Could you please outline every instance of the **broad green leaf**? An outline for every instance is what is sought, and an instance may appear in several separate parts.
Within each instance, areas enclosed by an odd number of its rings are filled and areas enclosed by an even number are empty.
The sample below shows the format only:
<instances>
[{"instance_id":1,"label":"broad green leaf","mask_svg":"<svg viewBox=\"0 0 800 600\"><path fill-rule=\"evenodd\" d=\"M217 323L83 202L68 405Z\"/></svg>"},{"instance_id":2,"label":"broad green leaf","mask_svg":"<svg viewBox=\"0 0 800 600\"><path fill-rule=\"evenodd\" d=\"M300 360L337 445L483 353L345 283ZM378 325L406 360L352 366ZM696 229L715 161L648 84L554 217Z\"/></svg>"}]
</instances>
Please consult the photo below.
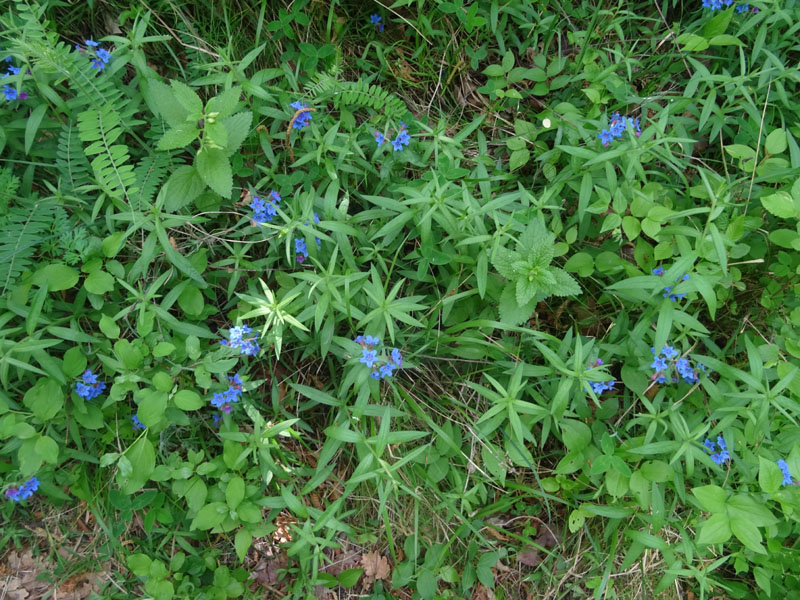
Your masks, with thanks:
<instances>
[{"instance_id":1,"label":"broad green leaf","mask_svg":"<svg viewBox=\"0 0 800 600\"><path fill-rule=\"evenodd\" d=\"M186 147L197 138L200 132L196 125L188 121L168 130L159 141L157 145L157 149L165 151Z\"/></svg>"},{"instance_id":2,"label":"broad green leaf","mask_svg":"<svg viewBox=\"0 0 800 600\"><path fill-rule=\"evenodd\" d=\"M253 116L251 112L245 111L226 118L222 122L227 133L227 143L225 147L226 154L230 156L238 150L249 134Z\"/></svg>"},{"instance_id":3,"label":"broad green leaf","mask_svg":"<svg viewBox=\"0 0 800 600\"><path fill-rule=\"evenodd\" d=\"M729 518L725 513L719 513L713 515L700 526L696 541L697 545L708 545L726 542L732 535Z\"/></svg>"},{"instance_id":4,"label":"broad green leaf","mask_svg":"<svg viewBox=\"0 0 800 600\"><path fill-rule=\"evenodd\" d=\"M175 170L166 182L166 197L164 205L164 209L170 213L175 212L194 201L203 191L207 186L195 167L190 165L184 165Z\"/></svg>"},{"instance_id":5,"label":"broad green leaf","mask_svg":"<svg viewBox=\"0 0 800 600\"><path fill-rule=\"evenodd\" d=\"M225 491L226 500L228 507L232 510L236 509L244 498L245 492L245 483L241 477L236 476L229 481Z\"/></svg>"},{"instance_id":6,"label":"broad green leaf","mask_svg":"<svg viewBox=\"0 0 800 600\"><path fill-rule=\"evenodd\" d=\"M174 97L182 107L187 110L190 116L197 115L199 117L203 111L203 104L201 99L197 93L190 87L181 81L171 80L170 84Z\"/></svg>"},{"instance_id":7,"label":"broad green leaf","mask_svg":"<svg viewBox=\"0 0 800 600\"><path fill-rule=\"evenodd\" d=\"M36 381L35 385L29 388L26 392L23 398L24 405L33 412L34 416L42 422L46 422L55 417L60 411L64 402L64 393L60 384L55 380L51 378L41 378Z\"/></svg>"},{"instance_id":8,"label":"broad green leaf","mask_svg":"<svg viewBox=\"0 0 800 600\"><path fill-rule=\"evenodd\" d=\"M150 427L158 424L163 417L167 406L167 393L151 389L145 389L141 391L141 400L138 407L138 414L139 418L144 425Z\"/></svg>"},{"instance_id":9,"label":"broad green leaf","mask_svg":"<svg viewBox=\"0 0 800 600\"><path fill-rule=\"evenodd\" d=\"M203 530L211 529L222 523L222 522L228 515L228 509L225 503L221 502L213 502L204 506L200 509L190 525L190 530L198 529Z\"/></svg>"},{"instance_id":10,"label":"broad green leaf","mask_svg":"<svg viewBox=\"0 0 800 600\"><path fill-rule=\"evenodd\" d=\"M203 407L205 404L199 394L191 390L179 390L173 397L173 401L175 405L182 410L197 410Z\"/></svg>"},{"instance_id":11,"label":"broad green leaf","mask_svg":"<svg viewBox=\"0 0 800 600\"><path fill-rule=\"evenodd\" d=\"M61 263L50 263L36 272L33 277L33 284L38 285L47 284L47 288L49 292L61 291L74 287L77 283L79 279L79 275L78 271L68 266Z\"/></svg>"},{"instance_id":12,"label":"broad green leaf","mask_svg":"<svg viewBox=\"0 0 800 600\"><path fill-rule=\"evenodd\" d=\"M59 448L58 443L48 436L43 435L38 438L35 445L35 449L38 455L46 462L55 465L58 463Z\"/></svg>"},{"instance_id":13,"label":"broad green leaf","mask_svg":"<svg viewBox=\"0 0 800 600\"><path fill-rule=\"evenodd\" d=\"M130 472L123 474L119 469L117 473L117 482L121 491L125 494L129 495L134 493L143 487L148 480L155 467L155 452L152 443L143 435L136 440L125 452L125 456L132 467Z\"/></svg>"},{"instance_id":14,"label":"broad green leaf","mask_svg":"<svg viewBox=\"0 0 800 600\"><path fill-rule=\"evenodd\" d=\"M111 339L115 339L119 338L120 332L120 328L114 320L114 319L105 314L101 316L99 323L99 327L101 331L107 338Z\"/></svg>"},{"instance_id":15,"label":"broad green leaf","mask_svg":"<svg viewBox=\"0 0 800 600\"><path fill-rule=\"evenodd\" d=\"M797 208L791 195L785 191L779 191L761 198L762 206L769 212L777 217L785 219L793 218L797 216Z\"/></svg>"},{"instance_id":16,"label":"broad green leaf","mask_svg":"<svg viewBox=\"0 0 800 600\"><path fill-rule=\"evenodd\" d=\"M98 269L89 274L89 275L84 282L84 287L89 292L98 295L102 295L113 290L115 284L115 280L113 276L102 270Z\"/></svg>"},{"instance_id":17,"label":"broad green leaf","mask_svg":"<svg viewBox=\"0 0 800 600\"><path fill-rule=\"evenodd\" d=\"M239 529L235 535L234 546L238 557L240 561L244 561L248 550L252 542L252 535L245 529Z\"/></svg>"},{"instance_id":18,"label":"broad green leaf","mask_svg":"<svg viewBox=\"0 0 800 600\"><path fill-rule=\"evenodd\" d=\"M177 101L172 89L167 85L155 79L148 79L145 86L147 89L145 97L158 114L172 127L177 126L185 122L190 112Z\"/></svg>"},{"instance_id":19,"label":"broad green leaf","mask_svg":"<svg viewBox=\"0 0 800 600\"><path fill-rule=\"evenodd\" d=\"M724 513L727 494L723 488L715 485L705 485L707 486L696 487L692 489L692 493L699 501L704 511L712 513Z\"/></svg>"},{"instance_id":20,"label":"broad green leaf","mask_svg":"<svg viewBox=\"0 0 800 600\"><path fill-rule=\"evenodd\" d=\"M782 129L775 129L766 137L765 146L766 152L772 155L781 153L785 151L787 147L787 139L786 132Z\"/></svg>"},{"instance_id":21,"label":"broad green leaf","mask_svg":"<svg viewBox=\"0 0 800 600\"><path fill-rule=\"evenodd\" d=\"M761 543L763 538L757 526L747 519L740 517L730 517L730 528L733 534L749 549L760 554L767 554L766 550Z\"/></svg>"},{"instance_id":22,"label":"broad green leaf","mask_svg":"<svg viewBox=\"0 0 800 600\"><path fill-rule=\"evenodd\" d=\"M218 95L208 100L205 113L209 115L217 113L214 117L219 120L223 120L234 113L239 103L242 93L242 87L236 86L224 91Z\"/></svg>"},{"instance_id":23,"label":"broad green leaf","mask_svg":"<svg viewBox=\"0 0 800 600\"><path fill-rule=\"evenodd\" d=\"M231 166L224 150L213 148L202 148L196 155L194 165L203 180L208 185L216 192L220 195L226 198L230 198L233 184Z\"/></svg>"}]
</instances>

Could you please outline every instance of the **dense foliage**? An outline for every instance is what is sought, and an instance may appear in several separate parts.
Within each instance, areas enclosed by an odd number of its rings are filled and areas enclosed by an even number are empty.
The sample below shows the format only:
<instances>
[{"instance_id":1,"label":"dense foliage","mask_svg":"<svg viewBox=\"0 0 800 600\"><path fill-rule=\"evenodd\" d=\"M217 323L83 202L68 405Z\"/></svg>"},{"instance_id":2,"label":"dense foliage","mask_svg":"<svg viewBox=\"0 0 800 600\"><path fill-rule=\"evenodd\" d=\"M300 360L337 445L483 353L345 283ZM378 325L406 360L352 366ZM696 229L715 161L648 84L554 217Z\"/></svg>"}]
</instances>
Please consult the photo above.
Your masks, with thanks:
<instances>
[{"instance_id":1,"label":"dense foliage","mask_svg":"<svg viewBox=\"0 0 800 600\"><path fill-rule=\"evenodd\" d=\"M2 547L55 557L59 539L84 539L69 514L93 514L93 544L81 560L113 563L117 583L98 590L99 597L206 598L258 597L483 598L684 597L785 598L800 591L800 339L800 146L797 2L600 2L405 0L382 4L340 2L74 3L19 0L0 16L3 97L0 101L0 466ZM54 587L76 572L68 561L55 571ZM36 520L60 534L32 536Z\"/></svg>"}]
</instances>

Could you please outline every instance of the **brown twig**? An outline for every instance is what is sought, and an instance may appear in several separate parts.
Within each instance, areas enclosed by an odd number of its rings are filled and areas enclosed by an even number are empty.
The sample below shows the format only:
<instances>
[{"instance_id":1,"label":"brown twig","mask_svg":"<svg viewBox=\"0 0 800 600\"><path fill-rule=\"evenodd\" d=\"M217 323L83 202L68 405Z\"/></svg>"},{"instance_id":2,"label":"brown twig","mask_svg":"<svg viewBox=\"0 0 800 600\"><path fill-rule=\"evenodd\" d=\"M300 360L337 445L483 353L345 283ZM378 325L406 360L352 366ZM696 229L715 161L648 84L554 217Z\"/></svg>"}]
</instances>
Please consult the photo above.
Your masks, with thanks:
<instances>
[{"instance_id":1,"label":"brown twig","mask_svg":"<svg viewBox=\"0 0 800 600\"><path fill-rule=\"evenodd\" d=\"M291 161L294 162L294 155L293 150L290 144L290 134L293 126L298 117L302 114L308 112L315 112L317 109L306 107L297 109L294 115L290 121L287 128L285 142L286 147L290 155Z\"/></svg>"}]
</instances>

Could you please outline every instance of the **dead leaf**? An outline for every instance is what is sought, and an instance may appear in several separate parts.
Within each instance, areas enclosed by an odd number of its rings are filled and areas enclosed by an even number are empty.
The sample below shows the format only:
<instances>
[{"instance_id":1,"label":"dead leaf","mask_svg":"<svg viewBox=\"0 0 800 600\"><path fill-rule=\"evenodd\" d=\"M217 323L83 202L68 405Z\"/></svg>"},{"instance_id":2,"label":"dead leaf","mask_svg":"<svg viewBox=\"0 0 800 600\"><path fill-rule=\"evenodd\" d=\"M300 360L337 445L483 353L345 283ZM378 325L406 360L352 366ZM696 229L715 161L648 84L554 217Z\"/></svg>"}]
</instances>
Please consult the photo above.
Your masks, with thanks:
<instances>
[{"instance_id":1,"label":"dead leaf","mask_svg":"<svg viewBox=\"0 0 800 600\"><path fill-rule=\"evenodd\" d=\"M496 600L496 597L493 591L482 584L479 584L476 589L472 597L472 600Z\"/></svg>"},{"instance_id":2,"label":"dead leaf","mask_svg":"<svg viewBox=\"0 0 800 600\"><path fill-rule=\"evenodd\" d=\"M531 567L535 567L539 565L543 560L540 553L538 549L531 549L517 554L517 559L520 564Z\"/></svg>"},{"instance_id":3,"label":"dead leaf","mask_svg":"<svg viewBox=\"0 0 800 600\"><path fill-rule=\"evenodd\" d=\"M369 588L375 580L388 580L391 570L387 559L375 551L362 554L361 563L364 569L365 585Z\"/></svg>"}]
</instances>

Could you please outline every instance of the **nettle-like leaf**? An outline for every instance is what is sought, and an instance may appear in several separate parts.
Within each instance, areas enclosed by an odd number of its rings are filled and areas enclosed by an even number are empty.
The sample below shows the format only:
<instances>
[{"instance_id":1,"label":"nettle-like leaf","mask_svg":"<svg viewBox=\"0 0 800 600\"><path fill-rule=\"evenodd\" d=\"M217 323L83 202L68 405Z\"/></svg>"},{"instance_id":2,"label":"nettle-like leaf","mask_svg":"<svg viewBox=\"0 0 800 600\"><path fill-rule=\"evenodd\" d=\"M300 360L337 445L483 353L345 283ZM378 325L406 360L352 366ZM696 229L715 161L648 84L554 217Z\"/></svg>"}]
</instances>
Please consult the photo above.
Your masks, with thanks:
<instances>
[{"instance_id":1,"label":"nettle-like leaf","mask_svg":"<svg viewBox=\"0 0 800 600\"><path fill-rule=\"evenodd\" d=\"M544 224L537 219L532 221L521 235L515 252L504 248L497 248L491 262L502 276L510 280L503 290L500 300L500 320L512 324L518 324L528 319L535 308L536 303L550 296L567 296L580 294L581 290L576 280L562 269L550 266L554 254L555 236L547 230Z\"/></svg>"}]
</instances>

